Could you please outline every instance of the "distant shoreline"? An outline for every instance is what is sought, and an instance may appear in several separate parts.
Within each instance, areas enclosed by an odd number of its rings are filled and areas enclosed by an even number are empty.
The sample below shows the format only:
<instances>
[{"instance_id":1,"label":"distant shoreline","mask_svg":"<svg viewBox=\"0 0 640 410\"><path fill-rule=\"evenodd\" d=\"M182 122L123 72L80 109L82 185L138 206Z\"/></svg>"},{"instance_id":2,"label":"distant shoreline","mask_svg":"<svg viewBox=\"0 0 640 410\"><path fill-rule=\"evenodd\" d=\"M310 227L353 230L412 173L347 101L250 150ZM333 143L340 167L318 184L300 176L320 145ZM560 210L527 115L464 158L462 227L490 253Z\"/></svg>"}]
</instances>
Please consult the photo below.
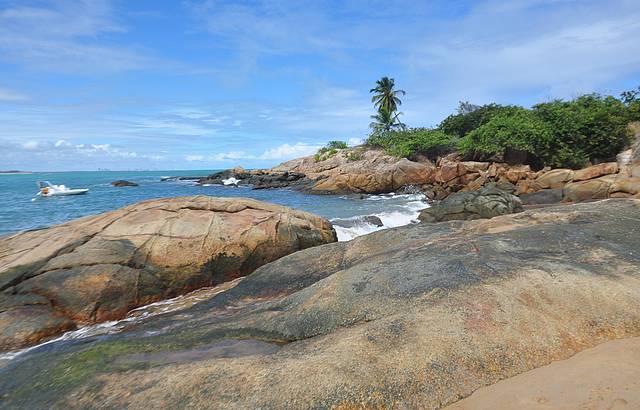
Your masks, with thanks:
<instances>
[{"instance_id":1,"label":"distant shoreline","mask_svg":"<svg viewBox=\"0 0 640 410\"><path fill-rule=\"evenodd\" d=\"M0 175L5 175L22 174L31 174L34 172L28 171L10 170L6 171L0 171Z\"/></svg>"}]
</instances>

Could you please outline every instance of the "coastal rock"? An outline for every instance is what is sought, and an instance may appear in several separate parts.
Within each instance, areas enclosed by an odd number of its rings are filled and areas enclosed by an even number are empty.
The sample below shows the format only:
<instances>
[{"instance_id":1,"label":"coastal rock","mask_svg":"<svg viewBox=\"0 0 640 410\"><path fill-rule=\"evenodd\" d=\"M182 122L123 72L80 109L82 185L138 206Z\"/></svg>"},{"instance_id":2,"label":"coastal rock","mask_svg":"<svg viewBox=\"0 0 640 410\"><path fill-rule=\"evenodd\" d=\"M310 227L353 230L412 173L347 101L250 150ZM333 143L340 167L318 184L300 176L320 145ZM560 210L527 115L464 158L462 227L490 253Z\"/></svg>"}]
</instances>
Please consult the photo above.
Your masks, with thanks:
<instances>
[{"instance_id":1,"label":"coastal rock","mask_svg":"<svg viewBox=\"0 0 640 410\"><path fill-rule=\"evenodd\" d=\"M534 193L542 189L540 185L534 180L530 179L524 179L517 182L516 187L516 192L520 197L520 195Z\"/></svg>"},{"instance_id":2,"label":"coastal rock","mask_svg":"<svg viewBox=\"0 0 640 410\"><path fill-rule=\"evenodd\" d=\"M570 183L566 184L563 189L564 197L564 201L577 202L596 199L604 199L609 197L610 188L616 176L606 176L590 180Z\"/></svg>"},{"instance_id":3,"label":"coastal rock","mask_svg":"<svg viewBox=\"0 0 640 410\"><path fill-rule=\"evenodd\" d=\"M119 180L111 182L111 185L115 187L133 187L138 186L138 184L130 181L122 180Z\"/></svg>"},{"instance_id":4,"label":"coastal rock","mask_svg":"<svg viewBox=\"0 0 640 410\"><path fill-rule=\"evenodd\" d=\"M537 205L552 204L561 202L563 198L563 189L544 189L533 193L525 194L518 196L521 200L523 205Z\"/></svg>"},{"instance_id":5,"label":"coastal rock","mask_svg":"<svg viewBox=\"0 0 640 410\"><path fill-rule=\"evenodd\" d=\"M335 241L336 235L330 223L315 215L250 199L197 196L146 201L104 214L88 217L46 229L20 233L0 239L0 351L32 344L43 338L83 324L122 318L128 311L142 305L181 294L201 287L214 285L248 274L261 265L301 249Z\"/></svg>"},{"instance_id":6,"label":"coastal rock","mask_svg":"<svg viewBox=\"0 0 640 410\"><path fill-rule=\"evenodd\" d=\"M615 174L618 172L618 164L615 162L608 163L604 163L595 165L582 169L574 171L572 181L582 181L596 178L602 176L606 175Z\"/></svg>"},{"instance_id":7,"label":"coastal rock","mask_svg":"<svg viewBox=\"0 0 640 410\"><path fill-rule=\"evenodd\" d=\"M184 310L157 316L119 334L45 346L0 367L0 396L5 407L40 408L272 408L377 408L436 409L454 403L482 387L575 355L580 351L610 340L640 336L640 231L634 223L640 211L639 200L609 200L591 203L550 207L484 220L415 225L382 231L348 241L300 251L259 268L233 288Z\"/></svg>"},{"instance_id":8,"label":"coastal rock","mask_svg":"<svg viewBox=\"0 0 640 410\"><path fill-rule=\"evenodd\" d=\"M383 227L384 225L382 221L378 216L372 215L361 216L361 217L345 219L333 219L332 222L335 225L340 226L346 228L352 228L361 224L367 224L372 225L378 227Z\"/></svg>"},{"instance_id":9,"label":"coastal rock","mask_svg":"<svg viewBox=\"0 0 640 410\"><path fill-rule=\"evenodd\" d=\"M633 177L629 178L620 178L615 180L611 185L609 190L612 196L616 193L624 193L628 194L633 195L640 193L640 177Z\"/></svg>"},{"instance_id":10,"label":"coastal rock","mask_svg":"<svg viewBox=\"0 0 640 410\"><path fill-rule=\"evenodd\" d=\"M418 163L405 158L399 159L386 154L380 150L370 149L358 153L358 159L354 160L350 150L342 150L328 159L321 161L316 161L313 156L305 157L286 162L268 171L272 173L285 172L293 172L305 175L308 181L315 181L305 189L310 193L323 194L363 193L374 194L393 192L407 186L414 185L420 186L434 182L435 168L431 163Z\"/></svg>"},{"instance_id":11,"label":"coastal rock","mask_svg":"<svg viewBox=\"0 0 640 410\"><path fill-rule=\"evenodd\" d=\"M573 180L574 171L569 169L555 169L544 173L536 178L536 181L540 187L544 189L549 188L554 189L558 188L562 188L565 184Z\"/></svg>"},{"instance_id":12,"label":"coastal rock","mask_svg":"<svg viewBox=\"0 0 640 410\"><path fill-rule=\"evenodd\" d=\"M455 220L465 220L485 218L492 218L496 216L518 212L523 210L520 198L494 187L485 187L477 191L461 192L456 193L448 197L439 203L423 210L420 214L418 219L422 222L437 222Z\"/></svg>"}]
</instances>

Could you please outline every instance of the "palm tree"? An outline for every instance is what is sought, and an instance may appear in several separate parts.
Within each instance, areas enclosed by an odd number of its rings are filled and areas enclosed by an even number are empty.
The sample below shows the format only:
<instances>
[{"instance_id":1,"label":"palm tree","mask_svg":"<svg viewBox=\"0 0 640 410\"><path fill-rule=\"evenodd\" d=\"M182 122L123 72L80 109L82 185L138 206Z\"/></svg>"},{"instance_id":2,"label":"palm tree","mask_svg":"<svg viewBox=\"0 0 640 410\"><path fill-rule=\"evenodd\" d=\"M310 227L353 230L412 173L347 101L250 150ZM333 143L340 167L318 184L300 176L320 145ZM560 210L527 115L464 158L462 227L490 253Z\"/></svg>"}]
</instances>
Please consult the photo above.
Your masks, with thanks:
<instances>
[{"instance_id":1,"label":"palm tree","mask_svg":"<svg viewBox=\"0 0 640 410\"><path fill-rule=\"evenodd\" d=\"M370 123L370 127L376 132L385 132L390 131L396 129L404 129L405 125L399 120L399 116L403 114L400 112L391 112L383 106L379 108L379 109L377 114L370 117L376 121Z\"/></svg>"},{"instance_id":2,"label":"palm tree","mask_svg":"<svg viewBox=\"0 0 640 410\"><path fill-rule=\"evenodd\" d=\"M400 95L404 96L406 93L402 90L394 90L395 80L385 76L376 82L376 87L371 89L369 93L375 93L371 100L377 109L385 108L390 113L397 111L397 107L402 104L402 103L399 97Z\"/></svg>"}]
</instances>

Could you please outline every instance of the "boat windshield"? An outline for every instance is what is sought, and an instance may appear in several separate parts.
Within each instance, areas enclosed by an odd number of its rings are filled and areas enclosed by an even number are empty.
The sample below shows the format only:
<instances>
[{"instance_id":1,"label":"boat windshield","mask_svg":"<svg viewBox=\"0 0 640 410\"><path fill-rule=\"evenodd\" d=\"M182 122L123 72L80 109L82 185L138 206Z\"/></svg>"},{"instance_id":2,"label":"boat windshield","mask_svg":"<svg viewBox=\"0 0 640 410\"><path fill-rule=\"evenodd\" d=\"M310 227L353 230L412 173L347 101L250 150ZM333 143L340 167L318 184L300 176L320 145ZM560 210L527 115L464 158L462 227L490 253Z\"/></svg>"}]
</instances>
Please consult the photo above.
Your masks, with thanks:
<instances>
[{"instance_id":1,"label":"boat windshield","mask_svg":"<svg viewBox=\"0 0 640 410\"><path fill-rule=\"evenodd\" d=\"M52 184L48 181L38 181L37 183L39 188L41 189L44 188L51 188L52 186Z\"/></svg>"}]
</instances>

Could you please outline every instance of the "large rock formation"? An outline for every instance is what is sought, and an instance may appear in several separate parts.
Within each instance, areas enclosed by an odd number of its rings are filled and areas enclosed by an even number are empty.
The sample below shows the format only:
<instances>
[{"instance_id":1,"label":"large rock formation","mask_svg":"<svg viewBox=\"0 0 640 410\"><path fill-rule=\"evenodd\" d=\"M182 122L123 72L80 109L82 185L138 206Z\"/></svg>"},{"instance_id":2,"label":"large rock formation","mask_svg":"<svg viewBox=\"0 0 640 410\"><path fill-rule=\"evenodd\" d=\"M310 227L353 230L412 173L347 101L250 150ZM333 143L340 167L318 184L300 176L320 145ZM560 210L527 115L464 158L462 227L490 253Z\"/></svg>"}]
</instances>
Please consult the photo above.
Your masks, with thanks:
<instances>
[{"instance_id":1,"label":"large rock formation","mask_svg":"<svg viewBox=\"0 0 640 410\"><path fill-rule=\"evenodd\" d=\"M187 292L200 287L213 285L245 275L264 264L301 249L334 241L336 237L330 222L311 214L250 199L197 196L147 201L97 216L88 217L46 229L26 232L0 239L0 351L32 344L43 338L74 328L79 324L119 319L132 309L145 304Z\"/></svg>"},{"instance_id":2,"label":"large rock formation","mask_svg":"<svg viewBox=\"0 0 640 410\"><path fill-rule=\"evenodd\" d=\"M70 343L56 343L25 354L0 368L0 396L5 407L44 408L355 408L439 408L464 398L479 388L572 355L607 340L640 335L640 257L639 200L615 199L598 202L546 208L485 220L422 224L382 231L347 242L326 245L297 252L259 268L232 289L183 311L157 316L122 333Z\"/></svg>"},{"instance_id":3,"label":"large rock formation","mask_svg":"<svg viewBox=\"0 0 640 410\"><path fill-rule=\"evenodd\" d=\"M308 189L312 193L367 193L371 194L391 192L410 185L422 185L432 182L435 175L433 165L411 161L405 158L399 159L386 154L382 150L372 149L361 149L359 150L342 150L326 160L318 161L312 156L301 158L286 162L272 169L271 172L292 172L304 174L309 180L317 181Z\"/></svg>"},{"instance_id":4,"label":"large rock formation","mask_svg":"<svg viewBox=\"0 0 640 410\"><path fill-rule=\"evenodd\" d=\"M509 214L523 211L522 202L518 197L492 186L488 186L475 191L461 192L453 194L442 201L432 206L421 211L418 219L423 222L436 222L456 220L468 220L488 218L492 218L501 215Z\"/></svg>"}]
</instances>

